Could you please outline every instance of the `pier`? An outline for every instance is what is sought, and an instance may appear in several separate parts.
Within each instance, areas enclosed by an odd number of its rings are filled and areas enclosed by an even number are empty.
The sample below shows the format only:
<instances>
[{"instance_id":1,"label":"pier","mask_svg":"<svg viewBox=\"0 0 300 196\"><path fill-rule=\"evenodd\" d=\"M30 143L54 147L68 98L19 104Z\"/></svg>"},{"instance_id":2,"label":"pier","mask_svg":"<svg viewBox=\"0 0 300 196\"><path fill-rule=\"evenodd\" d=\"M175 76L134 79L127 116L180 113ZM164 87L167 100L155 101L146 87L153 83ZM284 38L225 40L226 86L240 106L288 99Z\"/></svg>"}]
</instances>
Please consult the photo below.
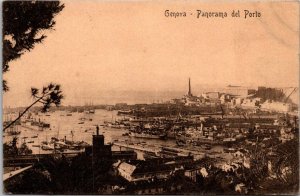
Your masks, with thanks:
<instances>
[{"instance_id":1,"label":"pier","mask_svg":"<svg viewBox=\"0 0 300 196\"><path fill-rule=\"evenodd\" d=\"M31 164L30 166L28 166L24 168L23 168L13 171L3 174L3 182L7 180L12 177L22 173L23 172L33 167L32 166Z\"/></svg>"},{"instance_id":2,"label":"pier","mask_svg":"<svg viewBox=\"0 0 300 196\"><path fill-rule=\"evenodd\" d=\"M195 150L181 148L175 147L171 147L157 146L156 148L152 148L149 146L140 146L136 144L130 144L118 142L113 143L113 145L121 147L120 148L120 149L122 148L135 150L143 152L146 152L158 154L164 154L164 152L169 150L171 151L178 156L186 156L190 155L194 156L194 159L200 159L206 156L206 153L204 152L199 151Z\"/></svg>"},{"instance_id":3,"label":"pier","mask_svg":"<svg viewBox=\"0 0 300 196\"><path fill-rule=\"evenodd\" d=\"M159 151L159 149L155 150L156 149L152 149L149 147L139 146L135 144L131 144L116 142L114 142L113 145L118 146L119 146L121 150L122 146L123 148L128 149L138 150L143 152L147 152L154 153L158 151Z\"/></svg>"},{"instance_id":4,"label":"pier","mask_svg":"<svg viewBox=\"0 0 300 196\"><path fill-rule=\"evenodd\" d=\"M49 158L51 158L57 156L62 156L62 155L68 158L71 158L77 156L81 151L79 152L72 152L58 153L40 154L22 155L7 157L5 157L3 161L3 166L6 167L13 167L28 166L43 160Z\"/></svg>"}]
</instances>

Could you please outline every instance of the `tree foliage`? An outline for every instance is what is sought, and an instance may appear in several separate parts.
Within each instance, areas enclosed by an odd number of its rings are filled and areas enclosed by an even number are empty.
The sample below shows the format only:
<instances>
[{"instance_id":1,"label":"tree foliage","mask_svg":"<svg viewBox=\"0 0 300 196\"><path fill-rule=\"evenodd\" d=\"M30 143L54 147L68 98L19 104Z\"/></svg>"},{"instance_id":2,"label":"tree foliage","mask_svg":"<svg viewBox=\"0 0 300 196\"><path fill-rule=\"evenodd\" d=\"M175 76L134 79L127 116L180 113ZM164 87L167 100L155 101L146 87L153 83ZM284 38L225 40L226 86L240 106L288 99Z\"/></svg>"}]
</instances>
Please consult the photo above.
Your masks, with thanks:
<instances>
[{"instance_id":1,"label":"tree foliage","mask_svg":"<svg viewBox=\"0 0 300 196\"><path fill-rule=\"evenodd\" d=\"M61 103L62 98L63 100L63 96L60 85L59 84L55 84L51 83L47 86L43 87L41 92L36 88L31 87L31 93L32 97L38 101L38 102L43 104L42 112L47 112L51 105L59 106Z\"/></svg>"},{"instance_id":2,"label":"tree foliage","mask_svg":"<svg viewBox=\"0 0 300 196\"><path fill-rule=\"evenodd\" d=\"M43 31L48 29L52 29L55 24L54 18L65 6L58 1L4 1L3 4L3 57L3 63L2 67L3 73L9 71L9 62L19 58L26 51L32 50L37 43L41 43L46 37ZM7 81L3 80L3 90L6 91L8 90Z\"/></svg>"},{"instance_id":3,"label":"tree foliage","mask_svg":"<svg viewBox=\"0 0 300 196\"><path fill-rule=\"evenodd\" d=\"M54 17L64 8L64 4L62 4L58 1L4 1L3 4L3 60L2 69L5 74L9 69L9 62L19 58L24 52L32 50L37 43L41 43L46 37L43 30L52 29L55 24ZM46 112L52 104L59 106L63 97L60 85L51 83L47 86L39 90L36 88L31 88L31 94L35 100L32 104L25 109L18 117L2 130L5 130L12 125L24 115L31 107L37 103L42 103L43 105L42 112ZM3 80L3 91L9 91L7 81Z\"/></svg>"},{"instance_id":4,"label":"tree foliage","mask_svg":"<svg viewBox=\"0 0 300 196\"><path fill-rule=\"evenodd\" d=\"M61 104L61 100L64 98L61 88L59 84L50 83L48 86L43 87L41 91L39 89L31 87L31 96L36 100L21 113L19 115L17 118L6 126L4 127L4 131L11 126L16 122L33 106L38 103L39 103L43 104L42 111L43 112L47 112L49 108L53 105L58 106Z\"/></svg>"},{"instance_id":5,"label":"tree foliage","mask_svg":"<svg viewBox=\"0 0 300 196\"><path fill-rule=\"evenodd\" d=\"M46 194L53 194L52 190L53 188L52 182L48 172L42 168L36 167L28 170L8 180L3 183L4 187L4 192L12 194L41 194L39 195Z\"/></svg>"},{"instance_id":6,"label":"tree foliage","mask_svg":"<svg viewBox=\"0 0 300 196\"><path fill-rule=\"evenodd\" d=\"M3 153L4 157L9 156L16 156L18 153L17 142L18 138L17 137L13 137L12 141L8 143L4 143L3 146Z\"/></svg>"},{"instance_id":7,"label":"tree foliage","mask_svg":"<svg viewBox=\"0 0 300 196\"><path fill-rule=\"evenodd\" d=\"M3 143L3 154L4 158L10 156L25 155L32 154L32 150L25 144L27 143L22 143L19 149L17 146L17 143L18 137L14 136L16 137L13 137L11 142L7 143Z\"/></svg>"}]
</instances>

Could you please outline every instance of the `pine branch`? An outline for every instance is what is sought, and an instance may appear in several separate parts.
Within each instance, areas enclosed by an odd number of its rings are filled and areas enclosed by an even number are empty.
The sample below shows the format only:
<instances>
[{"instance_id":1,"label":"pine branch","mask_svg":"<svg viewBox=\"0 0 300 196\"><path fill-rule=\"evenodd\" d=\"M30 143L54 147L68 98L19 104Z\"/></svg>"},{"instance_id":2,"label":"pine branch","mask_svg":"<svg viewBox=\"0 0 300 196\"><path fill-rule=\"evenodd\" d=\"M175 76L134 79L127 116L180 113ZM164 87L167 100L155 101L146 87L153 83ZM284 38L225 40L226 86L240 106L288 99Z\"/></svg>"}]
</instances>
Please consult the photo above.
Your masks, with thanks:
<instances>
[{"instance_id":1,"label":"pine branch","mask_svg":"<svg viewBox=\"0 0 300 196\"><path fill-rule=\"evenodd\" d=\"M6 126L3 130L4 131L7 129L20 119L32 106L39 102L42 98L42 97L39 99L38 99L25 109L17 118Z\"/></svg>"}]
</instances>

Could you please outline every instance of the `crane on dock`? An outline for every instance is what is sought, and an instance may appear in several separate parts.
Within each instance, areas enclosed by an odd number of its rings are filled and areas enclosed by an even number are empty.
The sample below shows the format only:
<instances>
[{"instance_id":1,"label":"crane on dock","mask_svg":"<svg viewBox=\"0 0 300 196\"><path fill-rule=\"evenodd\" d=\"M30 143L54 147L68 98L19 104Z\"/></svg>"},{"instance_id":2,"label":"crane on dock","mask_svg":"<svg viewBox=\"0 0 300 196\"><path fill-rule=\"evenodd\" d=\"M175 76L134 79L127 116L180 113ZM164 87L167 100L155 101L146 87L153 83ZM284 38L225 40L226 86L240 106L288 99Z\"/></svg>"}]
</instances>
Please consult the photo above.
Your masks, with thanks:
<instances>
[{"instance_id":1,"label":"crane on dock","mask_svg":"<svg viewBox=\"0 0 300 196\"><path fill-rule=\"evenodd\" d=\"M288 103L287 102L289 98L297 89L297 88L296 86L286 98L285 97L284 103Z\"/></svg>"}]
</instances>

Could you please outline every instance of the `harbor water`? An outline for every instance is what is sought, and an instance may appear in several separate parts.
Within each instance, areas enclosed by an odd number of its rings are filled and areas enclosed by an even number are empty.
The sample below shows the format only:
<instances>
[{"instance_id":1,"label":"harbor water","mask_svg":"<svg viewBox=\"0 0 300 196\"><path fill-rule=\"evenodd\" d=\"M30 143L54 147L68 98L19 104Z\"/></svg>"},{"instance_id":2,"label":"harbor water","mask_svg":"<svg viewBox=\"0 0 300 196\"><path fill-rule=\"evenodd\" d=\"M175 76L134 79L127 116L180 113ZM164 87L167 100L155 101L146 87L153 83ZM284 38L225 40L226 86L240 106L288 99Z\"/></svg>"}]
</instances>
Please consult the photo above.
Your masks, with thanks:
<instances>
[{"instance_id":1,"label":"harbor water","mask_svg":"<svg viewBox=\"0 0 300 196\"><path fill-rule=\"evenodd\" d=\"M89 144L92 144L92 135L96 133L96 126L98 125L100 129L99 133L105 135L105 143L121 142L132 143L145 143L151 146L175 146L176 144L174 140L147 139L145 138L136 138L122 135L128 131L123 128L120 129L108 127L103 127L104 122L113 122L124 117L117 115L117 111L110 111L99 109L94 113L90 114L74 112L69 114L65 111L57 111L49 113L38 113L38 115L33 115L33 117L36 121L40 121L50 124L50 128L44 128L41 130L33 126L19 125L14 128L22 132L18 136L18 141L17 145L19 148L24 141L33 152L33 154L44 153L51 153L48 151L44 151L35 145L41 145L41 141L50 141L52 137L60 139L66 139L70 141L83 141ZM3 143L12 141L14 136L8 135L4 132L3 137ZM112 149L116 148L114 145Z\"/></svg>"}]
</instances>

